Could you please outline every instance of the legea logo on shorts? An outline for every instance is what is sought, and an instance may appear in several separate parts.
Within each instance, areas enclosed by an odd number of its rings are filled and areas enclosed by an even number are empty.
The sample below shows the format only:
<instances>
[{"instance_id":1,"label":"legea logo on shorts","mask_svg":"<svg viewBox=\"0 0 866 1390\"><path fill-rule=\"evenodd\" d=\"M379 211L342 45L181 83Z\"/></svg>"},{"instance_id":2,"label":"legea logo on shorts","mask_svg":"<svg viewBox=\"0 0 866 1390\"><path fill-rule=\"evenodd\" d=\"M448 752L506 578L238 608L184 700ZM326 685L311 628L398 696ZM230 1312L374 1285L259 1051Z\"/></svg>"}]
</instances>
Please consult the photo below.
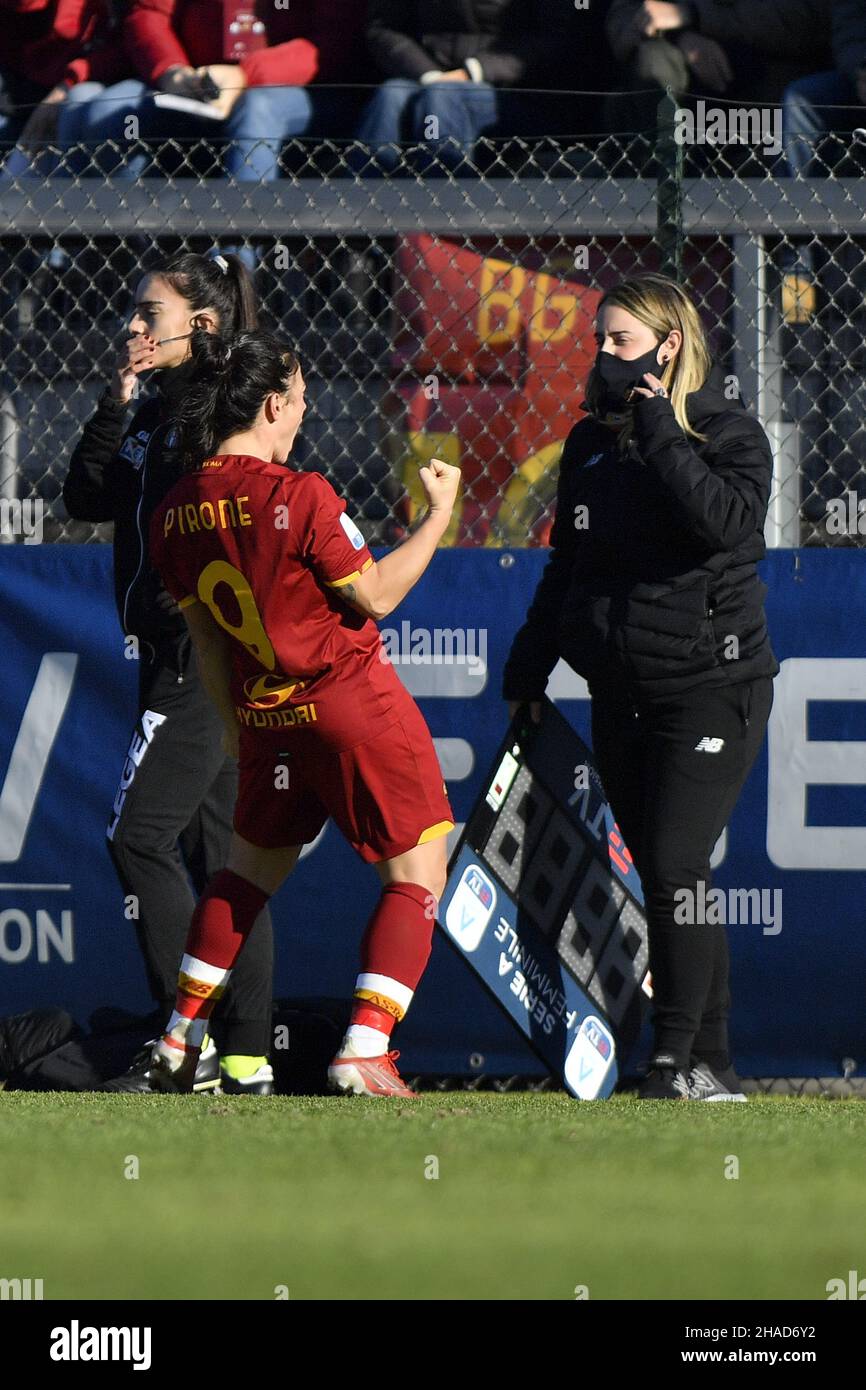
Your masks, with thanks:
<instances>
[{"instance_id":1,"label":"legea logo on shorts","mask_svg":"<svg viewBox=\"0 0 866 1390\"><path fill-rule=\"evenodd\" d=\"M592 1099L597 1096L614 1058L614 1041L609 1031L597 1016L588 1015L583 1021L566 1058L563 1074L567 1085L579 1099Z\"/></svg>"},{"instance_id":2,"label":"legea logo on shorts","mask_svg":"<svg viewBox=\"0 0 866 1390\"><path fill-rule=\"evenodd\" d=\"M456 942L467 952L476 950L494 911L496 903L496 890L488 876L475 864L466 867L459 881L446 911L445 926Z\"/></svg>"}]
</instances>

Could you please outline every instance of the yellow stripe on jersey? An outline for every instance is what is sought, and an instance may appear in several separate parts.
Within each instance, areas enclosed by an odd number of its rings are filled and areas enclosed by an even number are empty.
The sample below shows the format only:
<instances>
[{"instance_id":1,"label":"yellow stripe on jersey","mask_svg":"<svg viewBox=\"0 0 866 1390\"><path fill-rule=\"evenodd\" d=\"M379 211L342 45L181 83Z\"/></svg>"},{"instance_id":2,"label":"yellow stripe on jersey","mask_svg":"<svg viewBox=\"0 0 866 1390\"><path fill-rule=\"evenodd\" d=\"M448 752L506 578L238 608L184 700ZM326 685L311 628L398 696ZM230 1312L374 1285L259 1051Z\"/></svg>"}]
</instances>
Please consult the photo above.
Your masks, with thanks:
<instances>
[{"instance_id":1,"label":"yellow stripe on jersey","mask_svg":"<svg viewBox=\"0 0 866 1390\"><path fill-rule=\"evenodd\" d=\"M454 823L449 820L439 822L423 831L416 844L421 845L440 837L454 829Z\"/></svg>"},{"instance_id":2,"label":"yellow stripe on jersey","mask_svg":"<svg viewBox=\"0 0 866 1390\"><path fill-rule=\"evenodd\" d=\"M199 602L198 597L194 595L190 595L177 602L181 610L192 605L193 604Z\"/></svg>"},{"instance_id":3,"label":"yellow stripe on jersey","mask_svg":"<svg viewBox=\"0 0 866 1390\"><path fill-rule=\"evenodd\" d=\"M329 587L341 587L354 581L362 575L373 563L373 559L371 556L364 564L361 569L335 581L327 581Z\"/></svg>"}]
</instances>

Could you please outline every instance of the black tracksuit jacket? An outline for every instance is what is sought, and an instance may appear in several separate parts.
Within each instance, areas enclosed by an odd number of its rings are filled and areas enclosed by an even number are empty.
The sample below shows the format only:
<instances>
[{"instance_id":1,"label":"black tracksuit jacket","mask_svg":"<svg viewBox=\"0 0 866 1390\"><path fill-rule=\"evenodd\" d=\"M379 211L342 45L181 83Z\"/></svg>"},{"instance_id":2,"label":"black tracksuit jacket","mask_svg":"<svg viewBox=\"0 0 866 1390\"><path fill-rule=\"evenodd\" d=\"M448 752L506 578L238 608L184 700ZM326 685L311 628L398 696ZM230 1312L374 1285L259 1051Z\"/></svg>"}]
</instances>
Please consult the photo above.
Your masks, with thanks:
<instances>
[{"instance_id":1,"label":"black tracksuit jacket","mask_svg":"<svg viewBox=\"0 0 866 1390\"><path fill-rule=\"evenodd\" d=\"M138 637L143 656L166 661L183 669L189 636L183 617L163 585L148 556L149 523L154 510L180 475L180 462L166 398L162 392L142 402L127 425L128 406L112 400L106 390L73 451L62 497L71 517L92 522L114 521L114 580L117 609L123 632Z\"/></svg>"},{"instance_id":2,"label":"black tracksuit jacket","mask_svg":"<svg viewBox=\"0 0 866 1390\"><path fill-rule=\"evenodd\" d=\"M687 397L688 421L707 438L705 444L683 434L667 398L641 398L634 408L634 439L624 456L619 454L615 432L589 417L576 425L566 440L560 465L556 517L551 534L551 554L523 626L515 637L504 673L503 694L509 700L540 700L549 675L560 656L586 679L593 695L615 690L639 701L672 695L697 686L718 686L776 674L779 668L768 638L763 602L767 590L755 567L765 553L763 531L772 477L772 456L764 430L738 401L725 399L725 373L716 364L702 388Z\"/></svg>"},{"instance_id":3,"label":"black tracksuit jacket","mask_svg":"<svg viewBox=\"0 0 866 1390\"><path fill-rule=\"evenodd\" d=\"M381 71L390 76L416 80L431 69L446 71L461 67L467 57L479 58L486 81L500 86L545 85L553 69L561 74L563 51L568 52L571 42L585 36L586 24L580 26L571 5L560 6L555 16L544 0L370 0L366 30L368 50Z\"/></svg>"}]
</instances>

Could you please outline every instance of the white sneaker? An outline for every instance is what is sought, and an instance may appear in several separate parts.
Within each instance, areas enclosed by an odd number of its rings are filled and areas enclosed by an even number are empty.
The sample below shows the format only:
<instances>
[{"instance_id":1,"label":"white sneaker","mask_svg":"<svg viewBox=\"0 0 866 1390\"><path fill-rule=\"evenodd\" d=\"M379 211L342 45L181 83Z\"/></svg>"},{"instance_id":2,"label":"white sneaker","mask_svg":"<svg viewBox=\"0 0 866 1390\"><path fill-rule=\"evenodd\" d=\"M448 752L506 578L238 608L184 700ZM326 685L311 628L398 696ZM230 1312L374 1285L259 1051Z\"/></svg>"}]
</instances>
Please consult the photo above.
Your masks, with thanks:
<instances>
[{"instance_id":1,"label":"white sneaker","mask_svg":"<svg viewBox=\"0 0 866 1390\"><path fill-rule=\"evenodd\" d=\"M747 1096L739 1089L741 1084L732 1067L727 1068L721 1077L714 1073L706 1063L698 1063L691 1070L688 1080L688 1099L716 1102L746 1102Z\"/></svg>"}]
</instances>

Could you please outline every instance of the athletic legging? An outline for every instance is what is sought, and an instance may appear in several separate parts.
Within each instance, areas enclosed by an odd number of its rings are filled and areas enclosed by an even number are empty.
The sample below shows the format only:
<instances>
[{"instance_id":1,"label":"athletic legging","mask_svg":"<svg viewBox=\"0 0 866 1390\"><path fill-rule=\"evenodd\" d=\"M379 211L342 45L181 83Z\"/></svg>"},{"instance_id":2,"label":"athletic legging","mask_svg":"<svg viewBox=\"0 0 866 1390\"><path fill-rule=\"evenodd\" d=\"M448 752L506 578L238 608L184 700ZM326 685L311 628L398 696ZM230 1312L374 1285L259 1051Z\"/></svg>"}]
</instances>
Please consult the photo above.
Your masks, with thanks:
<instances>
[{"instance_id":1,"label":"athletic legging","mask_svg":"<svg viewBox=\"0 0 866 1390\"><path fill-rule=\"evenodd\" d=\"M772 677L763 677L718 688L697 687L678 695L636 704L615 695L598 696L592 700L592 734L594 755L611 807L640 874L646 903L656 1054L672 1054L683 1071L696 1059L721 1068L729 1065L728 1018L730 1008L728 939L725 925L676 922L677 889L696 891L699 879L710 889L710 855L731 814L763 740L773 700Z\"/></svg>"}]
</instances>

